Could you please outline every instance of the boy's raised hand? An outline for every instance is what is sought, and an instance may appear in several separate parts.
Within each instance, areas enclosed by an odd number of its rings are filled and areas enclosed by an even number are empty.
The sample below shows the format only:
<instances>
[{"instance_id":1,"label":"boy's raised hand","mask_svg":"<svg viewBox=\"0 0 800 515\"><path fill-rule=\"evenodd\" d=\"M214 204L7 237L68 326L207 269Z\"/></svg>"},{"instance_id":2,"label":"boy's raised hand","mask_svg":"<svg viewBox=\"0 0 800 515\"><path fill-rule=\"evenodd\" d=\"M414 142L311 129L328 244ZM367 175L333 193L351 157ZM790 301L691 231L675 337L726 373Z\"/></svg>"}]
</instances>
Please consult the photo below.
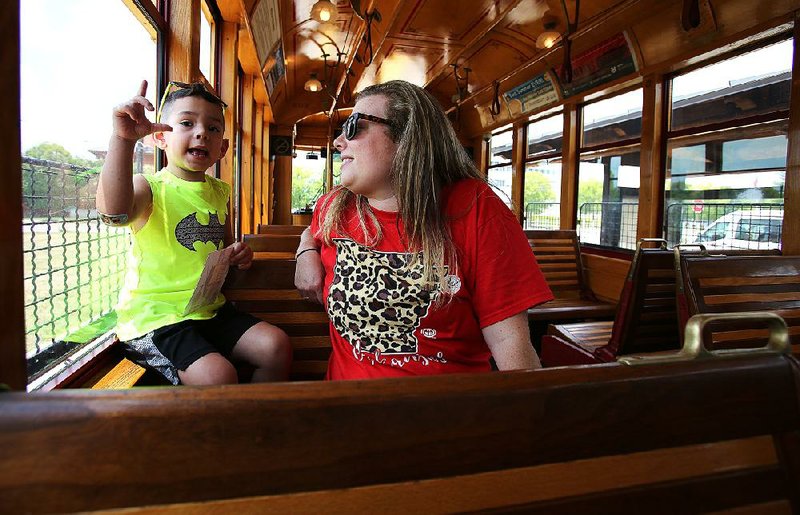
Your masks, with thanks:
<instances>
[{"instance_id":1,"label":"boy's raised hand","mask_svg":"<svg viewBox=\"0 0 800 515\"><path fill-rule=\"evenodd\" d=\"M160 123L151 123L145 115L145 110L154 111L155 109L145 96L148 84L146 80L143 80L137 95L128 101L115 107L113 111L113 125L114 135L119 138L133 142L138 140L149 134L156 132L171 131L172 127L166 124Z\"/></svg>"}]
</instances>

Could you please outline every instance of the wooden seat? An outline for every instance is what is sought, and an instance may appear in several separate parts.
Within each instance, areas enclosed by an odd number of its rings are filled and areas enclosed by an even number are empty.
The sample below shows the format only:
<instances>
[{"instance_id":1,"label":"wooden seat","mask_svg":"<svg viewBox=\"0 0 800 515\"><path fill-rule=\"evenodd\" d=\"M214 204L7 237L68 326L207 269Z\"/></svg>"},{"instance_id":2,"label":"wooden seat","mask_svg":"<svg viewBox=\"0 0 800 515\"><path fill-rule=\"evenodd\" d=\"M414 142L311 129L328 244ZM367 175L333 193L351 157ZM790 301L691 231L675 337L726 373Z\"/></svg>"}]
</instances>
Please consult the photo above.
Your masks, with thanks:
<instances>
[{"instance_id":1,"label":"wooden seat","mask_svg":"<svg viewBox=\"0 0 800 515\"><path fill-rule=\"evenodd\" d=\"M532 513L788 513L800 510L800 414L797 385L800 381L800 364L788 355L772 354L632 367L614 363L597 367L377 380L114 391L73 390L33 394L3 393L0 397L0 505L5 513L45 513L134 508L126 513L229 512L289 513L432 512L510 511Z\"/></svg>"},{"instance_id":2,"label":"wooden seat","mask_svg":"<svg viewBox=\"0 0 800 515\"><path fill-rule=\"evenodd\" d=\"M800 256L751 256L734 255L702 257L684 254L679 255L681 284L680 300L683 307L680 311L683 320L695 314L764 311L779 314L788 324L791 343L796 346L800 345ZM710 348L729 348L763 346L767 339L767 331L763 326L749 322L712 326L705 336L705 344Z\"/></svg>"},{"instance_id":3,"label":"wooden seat","mask_svg":"<svg viewBox=\"0 0 800 515\"><path fill-rule=\"evenodd\" d=\"M267 234L290 235L299 235L309 226L301 225L287 225L265 224L258 224L258 234Z\"/></svg>"},{"instance_id":4,"label":"wooden seat","mask_svg":"<svg viewBox=\"0 0 800 515\"><path fill-rule=\"evenodd\" d=\"M595 322L551 325L542 339L542 362L544 366L563 366L609 362L624 354L654 352L676 349L680 346L680 331L676 309L674 259L672 251L666 249L666 242L659 240L664 245L660 248L643 248L641 242L638 246L622 291L619 308L613 322Z\"/></svg>"},{"instance_id":5,"label":"wooden seat","mask_svg":"<svg viewBox=\"0 0 800 515\"><path fill-rule=\"evenodd\" d=\"M300 234L247 234L243 236L243 242L249 246L255 253L264 252L270 252L289 253L293 256L297 249L300 241Z\"/></svg>"},{"instance_id":6,"label":"wooden seat","mask_svg":"<svg viewBox=\"0 0 800 515\"><path fill-rule=\"evenodd\" d=\"M321 305L302 298L294 286L295 260L272 260L270 261L254 261L250 269L246 270L231 269L223 289L224 296L239 308L283 329L289 336L294 350L291 380L322 379L327 371L327 363L331 350L328 317Z\"/></svg>"},{"instance_id":7,"label":"wooden seat","mask_svg":"<svg viewBox=\"0 0 800 515\"><path fill-rule=\"evenodd\" d=\"M613 318L616 308L614 304L597 300L587 286L585 282L579 242L575 231L565 230L529 230L525 233L547 282L554 295L554 300L529 309L528 313L529 321L536 323L551 323L561 321Z\"/></svg>"}]
</instances>

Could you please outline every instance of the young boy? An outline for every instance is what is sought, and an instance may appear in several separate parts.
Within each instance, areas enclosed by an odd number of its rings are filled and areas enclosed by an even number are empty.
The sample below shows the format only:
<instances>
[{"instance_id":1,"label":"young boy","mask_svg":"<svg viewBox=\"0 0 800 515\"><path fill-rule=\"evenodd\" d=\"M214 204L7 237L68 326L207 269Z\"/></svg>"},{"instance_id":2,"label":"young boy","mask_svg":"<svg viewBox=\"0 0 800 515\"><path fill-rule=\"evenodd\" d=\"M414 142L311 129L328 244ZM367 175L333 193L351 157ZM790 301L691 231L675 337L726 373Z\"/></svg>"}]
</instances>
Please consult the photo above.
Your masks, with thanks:
<instances>
[{"instance_id":1,"label":"young boy","mask_svg":"<svg viewBox=\"0 0 800 515\"><path fill-rule=\"evenodd\" d=\"M134 360L158 370L173 384L199 385L237 383L237 373L230 360L248 362L256 368L252 381L284 380L288 375L291 353L288 337L283 331L248 314L237 312L220 294L213 303L188 314L184 313L209 254L232 240L227 211L230 186L204 173L226 153L229 142L224 137L224 103L201 84L170 84L154 124L145 117L145 110L154 111L153 105L146 99L147 82L143 81L137 96L113 110L113 132L98 186L96 205L105 224L130 227L133 243L128 258L128 268L117 311L118 319L117 334ZM156 174L132 176L133 149L137 140L152 133L158 147L166 152L168 165ZM251 266L252 251L240 241L231 245L231 264L245 270Z\"/></svg>"}]
</instances>

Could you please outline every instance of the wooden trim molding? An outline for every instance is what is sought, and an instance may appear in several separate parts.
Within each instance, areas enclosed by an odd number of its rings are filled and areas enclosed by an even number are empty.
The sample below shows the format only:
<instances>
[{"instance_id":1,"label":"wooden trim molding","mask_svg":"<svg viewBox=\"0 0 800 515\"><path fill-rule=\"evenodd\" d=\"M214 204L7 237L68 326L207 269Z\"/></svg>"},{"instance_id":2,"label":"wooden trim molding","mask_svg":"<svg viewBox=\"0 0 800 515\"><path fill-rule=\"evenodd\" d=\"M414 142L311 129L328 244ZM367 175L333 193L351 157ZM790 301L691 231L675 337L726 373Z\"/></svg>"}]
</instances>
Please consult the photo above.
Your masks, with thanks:
<instances>
[{"instance_id":1,"label":"wooden trim molding","mask_svg":"<svg viewBox=\"0 0 800 515\"><path fill-rule=\"evenodd\" d=\"M665 149L664 141L665 119L665 109L668 104L665 97L664 77L660 75L653 75L645 78L643 86L643 111L640 153L640 169L639 208L637 235L637 240L643 238L660 237L661 233L660 228L662 209L663 205ZM641 209L644 205L648 209Z\"/></svg>"},{"instance_id":2,"label":"wooden trim molding","mask_svg":"<svg viewBox=\"0 0 800 515\"><path fill-rule=\"evenodd\" d=\"M790 113L789 122L787 158L784 197L784 220L782 232L782 251L784 255L800 255L800 109L795 107ZM792 106L800 106L800 10L796 15L794 29L794 49L790 104Z\"/></svg>"},{"instance_id":3,"label":"wooden trim molding","mask_svg":"<svg viewBox=\"0 0 800 515\"><path fill-rule=\"evenodd\" d=\"M562 165L562 186L560 208L560 229L565 230L575 229L576 225L578 190L578 152L580 124L579 119L579 107L575 104L565 104L564 111L564 124L562 150L563 154Z\"/></svg>"},{"instance_id":4,"label":"wooden trim molding","mask_svg":"<svg viewBox=\"0 0 800 515\"><path fill-rule=\"evenodd\" d=\"M18 0L10 0L0 11L0 95L5 99L4 108L5 114L0 119L0 158L2 162L0 169L0 216L4 222L0 226L0 308L3 331L0 340L0 389L4 385L12 389L25 391L27 383L25 344L22 235L20 230L22 219L21 197L22 193L20 142L20 27L19 23L20 7Z\"/></svg>"}]
</instances>

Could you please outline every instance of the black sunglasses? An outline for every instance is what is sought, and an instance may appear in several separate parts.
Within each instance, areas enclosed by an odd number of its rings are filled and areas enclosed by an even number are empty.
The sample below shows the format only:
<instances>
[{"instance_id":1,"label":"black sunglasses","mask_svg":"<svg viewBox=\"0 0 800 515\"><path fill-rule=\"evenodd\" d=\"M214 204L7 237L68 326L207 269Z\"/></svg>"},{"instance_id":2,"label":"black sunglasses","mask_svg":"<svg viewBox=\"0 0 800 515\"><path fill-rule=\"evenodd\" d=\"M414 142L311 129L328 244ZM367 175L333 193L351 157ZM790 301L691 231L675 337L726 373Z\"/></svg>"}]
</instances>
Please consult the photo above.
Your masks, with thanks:
<instances>
[{"instance_id":1,"label":"black sunglasses","mask_svg":"<svg viewBox=\"0 0 800 515\"><path fill-rule=\"evenodd\" d=\"M346 140L352 140L358 134L358 122L360 119L372 121L390 126L392 125L392 121L376 116L357 112L351 114L345 121L342 127L342 131Z\"/></svg>"}]
</instances>

